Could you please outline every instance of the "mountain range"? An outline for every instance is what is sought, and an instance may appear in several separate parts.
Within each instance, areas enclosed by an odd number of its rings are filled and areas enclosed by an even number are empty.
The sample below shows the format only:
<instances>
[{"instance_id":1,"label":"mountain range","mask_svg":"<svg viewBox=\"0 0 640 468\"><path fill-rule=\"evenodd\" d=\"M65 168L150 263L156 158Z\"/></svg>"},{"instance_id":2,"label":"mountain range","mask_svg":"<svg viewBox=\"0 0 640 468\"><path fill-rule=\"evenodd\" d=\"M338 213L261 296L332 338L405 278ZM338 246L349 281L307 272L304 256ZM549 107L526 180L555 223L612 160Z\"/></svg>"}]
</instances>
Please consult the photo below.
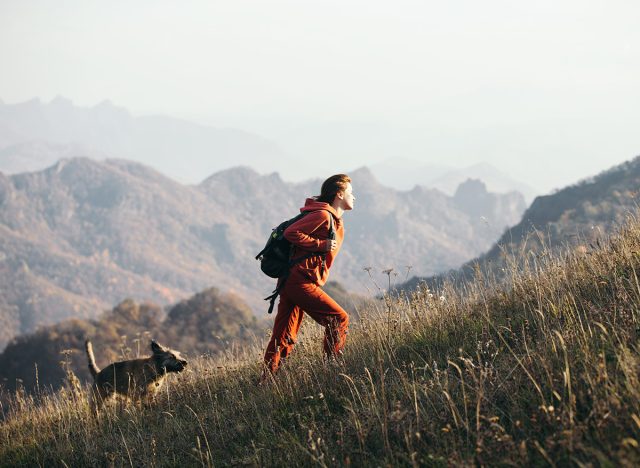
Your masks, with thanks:
<instances>
[{"instance_id":1,"label":"mountain range","mask_svg":"<svg viewBox=\"0 0 640 468\"><path fill-rule=\"evenodd\" d=\"M581 181L549 195L537 197L523 215L521 221L507 230L490 250L455 270L426 277L414 277L398 289L414 289L420 282L436 287L448 280L457 283L467 281L480 271L497 278L504 277L514 263L521 267L526 263L542 255L551 254L563 248L575 249L587 253L600 239L613 233L625 223L629 217L636 216L640 197L640 156L611 168L593 177Z\"/></svg>"},{"instance_id":2,"label":"mountain range","mask_svg":"<svg viewBox=\"0 0 640 468\"><path fill-rule=\"evenodd\" d=\"M274 282L262 275L254 258L274 225L296 214L306 197L319 193L320 179L299 184L285 183L277 174L263 175L244 167L217 172L196 186L183 185L144 165L124 160L95 161L86 157L63 160L43 171L13 175L0 174L0 342L1 348L14 336L69 317L92 318L126 298L169 305L211 286L239 296L255 311L261 311ZM376 292L383 279L379 272L392 266L397 271L394 280L402 280L411 272L426 275L448 270L488 249L506 228L518 221L526 206L520 194L495 195L487 192L481 181L467 181L452 198L438 191L419 187L403 192L381 186L366 167L352 173L357 208L345 215L347 233L343 250L332 272L332 278L354 293ZM371 279L363 268L371 267L374 273Z\"/></svg>"},{"instance_id":3,"label":"mountain range","mask_svg":"<svg viewBox=\"0 0 640 468\"><path fill-rule=\"evenodd\" d=\"M292 161L275 142L255 134L235 129L223 129L201 125L177 118L155 115L138 117L123 108L106 101L92 107L79 107L63 97L57 97L47 104L37 99L15 104L5 104L0 101L0 171L7 173L41 170L62 158L82 155L102 159L107 157L133 160L152 167L177 180L190 183L201 181L210 174L233 165L247 165L261 171L272 170L274 159L284 164Z\"/></svg>"},{"instance_id":4,"label":"mountain range","mask_svg":"<svg viewBox=\"0 0 640 468\"><path fill-rule=\"evenodd\" d=\"M391 158L384 161L372 164L368 166L381 183L402 190L409 190L418 184L430 188L435 188L449 195L453 195L459 185L468 179L477 179L485 183L488 191L496 193L504 193L515 191L522 193L528 205L540 193L537 189L521 181L514 179L488 163L478 163L465 167L459 168L438 164L426 164L406 158Z\"/></svg>"},{"instance_id":5,"label":"mountain range","mask_svg":"<svg viewBox=\"0 0 640 468\"><path fill-rule=\"evenodd\" d=\"M382 184L400 190L409 190L417 185L438 189L452 196L459 184L470 178L483 180L490 192L503 193L518 190L529 204L539 192L522 181L516 180L489 164L482 163L460 168L439 164L430 164L399 156L375 162L391 150L376 139L385 131L382 127L366 125L346 126L323 126L309 133L301 129L293 133L279 134L275 140L237 129L217 128L166 116L134 116L126 109L105 101L92 107L80 107L64 97L57 97L48 103L35 99L17 104L5 104L0 101L0 171L9 174L42 170L60 160L75 157L87 157L97 160L112 158L131 160L152 167L167 176L184 183L198 183L214 172L240 165L251 167L263 174L278 171L286 181L290 177L300 181L309 174L321 172L327 164L342 172L350 171L354 167L344 167L344 161L356 157L369 161L367 165ZM392 152L401 154L409 148L396 147ZM332 141L335 145L330 155L326 153ZM324 142L321 150L316 141Z\"/></svg>"}]
</instances>

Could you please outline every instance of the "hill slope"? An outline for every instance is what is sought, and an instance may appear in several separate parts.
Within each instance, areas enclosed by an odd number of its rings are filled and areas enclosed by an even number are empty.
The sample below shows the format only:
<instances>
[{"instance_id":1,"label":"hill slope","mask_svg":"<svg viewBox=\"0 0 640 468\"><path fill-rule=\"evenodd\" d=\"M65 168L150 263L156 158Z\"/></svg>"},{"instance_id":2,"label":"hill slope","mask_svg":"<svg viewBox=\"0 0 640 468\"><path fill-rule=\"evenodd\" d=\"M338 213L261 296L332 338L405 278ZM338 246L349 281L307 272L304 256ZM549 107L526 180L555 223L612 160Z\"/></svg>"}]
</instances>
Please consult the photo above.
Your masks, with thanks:
<instances>
[{"instance_id":1,"label":"hill slope","mask_svg":"<svg viewBox=\"0 0 640 468\"><path fill-rule=\"evenodd\" d=\"M125 300L111 310L107 311L95 320L70 319L48 327L40 327L36 333L20 336L12 341L0 355L0 383L6 389L12 391L18 386L30 392L34 391L38 385L44 388L58 388L63 384L67 369L72 371L84 381L90 379L85 352L76 352L82 350L86 339L91 339L99 362L106 363L147 354L150 338L180 350L189 358L205 354L214 355L223 353L233 346L242 346L255 341L255 336L263 334L267 325L264 319L258 321L246 304L234 295L221 293L213 287L176 304L166 312L162 307L151 303L139 304L130 299Z\"/></svg>"},{"instance_id":2,"label":"hill slope","mask_svg":"<svg viewBox=\"0 0 640 468\"><path fill-rule=\"evenodd\" d=\"M364 315L359 326L353 325L342 362L320 365L320 327L306 326L300 343L283 372L267 385L255 386L260 356L258 349L215 361L204 360L194 363L195 370L174 378L154 406L107 410L96 419L89 417L85 393L76 386L53 396L42 396L39 402L18 396L0 427L0 459L5 465L36 464L98 465L103 464L172 466L190 464L217 465L381 465L445 466L449 465L514 466L570 465L637 466L640 462L640 321L636 271L640 270L640 224L636 220L612 240L585 252L563 252L559 258L549 254L537 268L515 273L508 290L482 281L459 291L446 291L444 300L435 300L423 289L402 300L388 302L389 309Z\"/></svg>"},{"instance_id":3,"label":"hill slope","mask_svg":"<svg viewBox=\"0 0 640 468\"><path fill-rule=\"evenodd\" d=\"M72 318L50 326L39 326L36 332L15 337L0 355L0 386L10 393L20 389L31 394L41 388L59 389L64 383L67 372L71 371L83 380L90 378L83 346L85 340L90 338L99 354L99 362L110 362L128 357L136 357L146 353L151 338L180 351L185 357L192 358L203 355L213 356L227 353L232 349L252 345L271 329L273 316L256 318L247 304L234 294L223 293L214 288L209 288L175 304L165 307L149 302L139 304L127 298L111 310L106 311L95 319ZM352 322L359 320L359 312L375 301L348 292L338 283L330 281L322 288L349 313Z\"/></svg>"}]
</instances>

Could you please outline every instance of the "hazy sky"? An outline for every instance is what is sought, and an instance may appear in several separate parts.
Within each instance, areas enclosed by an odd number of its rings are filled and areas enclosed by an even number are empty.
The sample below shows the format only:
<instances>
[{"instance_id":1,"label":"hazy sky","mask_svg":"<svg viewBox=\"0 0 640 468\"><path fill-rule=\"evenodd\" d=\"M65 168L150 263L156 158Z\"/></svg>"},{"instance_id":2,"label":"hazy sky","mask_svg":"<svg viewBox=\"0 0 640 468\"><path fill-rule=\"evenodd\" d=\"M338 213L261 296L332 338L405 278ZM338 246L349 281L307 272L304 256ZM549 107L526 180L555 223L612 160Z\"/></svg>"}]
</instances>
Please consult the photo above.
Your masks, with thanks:
<instances>
[{"instance_id":1,"label":"hazy sky","mask_svg":"<svg viewBox=\"0 0 640 468\"><path fill-rule=\"evenodd\" d=\"M352 167L396 156L457 166L485 160L546 192L640 154L640 1L539 0L535 2L508 0L430 2L426 1L203 1L0 1L0 99L11 104L38 96L46 101L60 94L88 107L107 98L139 115L159 112L221 127L235 127L273 138L289 152L325 159L330 166L344 157Z\"/></svg>"}]
</instances>

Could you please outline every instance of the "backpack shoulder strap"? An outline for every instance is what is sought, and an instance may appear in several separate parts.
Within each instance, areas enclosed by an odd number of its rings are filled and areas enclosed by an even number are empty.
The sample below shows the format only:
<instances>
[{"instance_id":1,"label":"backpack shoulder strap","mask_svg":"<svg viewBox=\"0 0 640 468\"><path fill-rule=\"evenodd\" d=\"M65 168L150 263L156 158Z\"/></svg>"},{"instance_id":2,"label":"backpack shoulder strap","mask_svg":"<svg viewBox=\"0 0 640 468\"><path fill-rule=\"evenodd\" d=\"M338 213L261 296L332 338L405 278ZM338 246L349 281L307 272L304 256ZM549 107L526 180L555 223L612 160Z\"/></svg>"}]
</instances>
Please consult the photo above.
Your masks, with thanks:
<instances>
[{"instance_id":1,"label":"backpack shoulder strap","mask_svg":"<svg viewBox=\"0 0 640 468\"><path fill-rule=\"evenodd\" d=\"M334 218L333 214L330 212L329 211L330 219L330 226L328 238L332 240L335 239Z\"/></svg>"}]
</instances>

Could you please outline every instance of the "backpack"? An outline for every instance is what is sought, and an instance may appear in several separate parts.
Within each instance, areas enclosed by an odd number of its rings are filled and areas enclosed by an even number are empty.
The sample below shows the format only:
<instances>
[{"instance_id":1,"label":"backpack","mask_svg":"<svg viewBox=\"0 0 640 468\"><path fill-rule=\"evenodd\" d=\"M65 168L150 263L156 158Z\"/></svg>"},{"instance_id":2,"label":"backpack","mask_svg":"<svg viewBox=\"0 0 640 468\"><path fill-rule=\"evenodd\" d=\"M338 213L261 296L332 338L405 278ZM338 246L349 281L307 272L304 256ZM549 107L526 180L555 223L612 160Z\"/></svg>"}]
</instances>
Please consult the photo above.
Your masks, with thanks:
<instances>
[{"instance_id":1,"label":"backpack","mask_svg":"<svg viewBox=\"0 0 640 468\"><path fill-rule=\"evenodd\" d=\"M325 264L326 252L312 252L296 258L291 258L292 250L292 245L284 236L284 231L291 225L313 211L307 211L301 213L294 217L281 223L277 227L273 228L265 246L255 258L260 261L260 269L269 277L278 279L277 287L270 296L264 299L271 301L268 313L272 313L275 301L281 290L292 266L301 261L314 256L321 255L323 258L323 269ZM330 212L330 227L328 239L335 239L335 235L333 219L333 216Z\"/></svg>"}]
</instances>

